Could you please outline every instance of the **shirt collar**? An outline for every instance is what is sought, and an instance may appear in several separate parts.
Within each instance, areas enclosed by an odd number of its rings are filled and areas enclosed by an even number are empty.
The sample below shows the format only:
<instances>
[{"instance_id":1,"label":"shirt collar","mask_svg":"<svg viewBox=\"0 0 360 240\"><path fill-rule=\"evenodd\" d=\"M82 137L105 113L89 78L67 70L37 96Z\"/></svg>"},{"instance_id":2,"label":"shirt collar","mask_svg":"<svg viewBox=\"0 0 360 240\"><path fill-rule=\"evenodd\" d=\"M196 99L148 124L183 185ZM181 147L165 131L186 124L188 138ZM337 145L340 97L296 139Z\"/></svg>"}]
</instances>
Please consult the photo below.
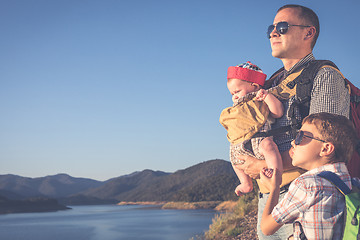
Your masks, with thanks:
<instances>
[{"instance_id":1,"label":"shirt collar","mask_svg":"<svg viewBox=\"0 0 360 240\"><path fill-rule=\"evenodd\" d=\"M344 162L337 162L335 163L330 163L319 167L314 169L310 170L306 173L304 174L309 174L314 175L323 171L327 171L336 172L344 174L344 173L348 174L348 171Z\"/></svg>"},{"instance_id":2,"label":"shirt collar","mask_svg":"<svg viewBox=\"0 0 360 240\"><path fill-rule=\"evenodd\" d=\"M289 71L284 70L285 77L286 76L287 76L292 73L299 68L303 67L305 65L309 62L315 60L315 59L312 52L303 58L297 63L292 67L289 70Z\"/></svg>"},{"instance_id":3,"label":"shirt collar","mask_svg":"<svg viewBox=\"0 0 360 240\"><path fill-rule=\"evenodd\" d=\"M309 62L315 60L315 59L312 52L303 58L297 63L287 71L284 69L276 78L272 85L273 87L277 85L278 85L279 82L286 78L296 70L304 66Z\"/></svg>"}]
</instances>

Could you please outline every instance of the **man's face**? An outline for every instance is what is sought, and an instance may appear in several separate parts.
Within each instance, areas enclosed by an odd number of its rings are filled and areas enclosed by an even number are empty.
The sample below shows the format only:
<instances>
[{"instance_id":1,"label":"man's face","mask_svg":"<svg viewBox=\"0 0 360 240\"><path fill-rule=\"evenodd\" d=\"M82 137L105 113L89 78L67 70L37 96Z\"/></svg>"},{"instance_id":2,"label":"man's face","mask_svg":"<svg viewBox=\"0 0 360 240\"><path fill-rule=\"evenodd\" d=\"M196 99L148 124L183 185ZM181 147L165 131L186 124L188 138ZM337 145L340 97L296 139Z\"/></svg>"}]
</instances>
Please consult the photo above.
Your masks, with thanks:
<instances>
[{"instance_id":1,"label":"man's face","mask_svg":"<svg viewBox=\"0 0 360 240\"><path fill-rule=\"evenodd\" d=\"M290 26L286 34L281 35L274 29L270 36L271 36L270 40L272 51L272 56L278 58L283 59L302 58L303 52L306 47L304 40L308 29L303 27ZM286 8L277 13L274 20L273 24L275 25L279 22L287 22L291 25L306 25L305 22L298 17L298 9Z\"/></svg>"}]
</instances>

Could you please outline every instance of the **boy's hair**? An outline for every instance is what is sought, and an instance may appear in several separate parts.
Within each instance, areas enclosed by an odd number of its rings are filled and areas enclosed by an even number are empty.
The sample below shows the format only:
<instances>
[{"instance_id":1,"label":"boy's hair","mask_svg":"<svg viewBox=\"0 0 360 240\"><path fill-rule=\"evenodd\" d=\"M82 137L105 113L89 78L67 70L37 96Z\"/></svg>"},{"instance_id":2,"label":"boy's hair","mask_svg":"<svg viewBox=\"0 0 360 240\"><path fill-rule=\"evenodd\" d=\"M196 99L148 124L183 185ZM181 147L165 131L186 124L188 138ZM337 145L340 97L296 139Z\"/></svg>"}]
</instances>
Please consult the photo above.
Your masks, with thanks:
<instances>
[{"instance_id":1,"label":"boy's hair","mask_svg":"<svg viewBox=\"0 0 360 240\"><path fill-rule=\"evenodd\" d=\"M343 116L339 115L322 112L323 113L312 114L303 119L303 124L306 123L315 125L315 126L321 135L321 139L325 141L333 144L335 148L335 153L330 161L333 162L348 162L351 158L357 142L357 138L353 124L349 119Z\"/></svg>"},{"instance_id":2,"label":"boy's hair","mask_svg":"<svg viewBox=\"0 0 360 240\"><path fill-rule=\"evenodd\" d=\"M310 25L315 27L316 31L315 35L311 44L311 48L313 49L315 45L320 32L320 26L319 19L317 15L314 11L309 8L300 5L292 4L287 4L278 9L277 13L278 12L282 10L287 8L298 9L299 17L305 20L305 22L304 24Z\"/></svg>"}]
</instances>

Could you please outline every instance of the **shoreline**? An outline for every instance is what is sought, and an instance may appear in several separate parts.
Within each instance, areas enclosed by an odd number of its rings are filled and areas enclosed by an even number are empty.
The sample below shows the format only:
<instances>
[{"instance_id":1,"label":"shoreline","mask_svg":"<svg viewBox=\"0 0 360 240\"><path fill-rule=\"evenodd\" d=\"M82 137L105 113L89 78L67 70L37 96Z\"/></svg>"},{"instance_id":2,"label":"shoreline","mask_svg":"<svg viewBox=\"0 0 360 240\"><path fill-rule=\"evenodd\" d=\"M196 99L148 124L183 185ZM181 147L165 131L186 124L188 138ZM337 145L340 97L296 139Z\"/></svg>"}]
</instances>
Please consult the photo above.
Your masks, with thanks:
<instances>
[{"instance_id":1,"label":"shoreline","mask_svg":"<svg viewBox=\"0 0 360 240\"><path fill-rule=\"evenodd\" d=\"M132 201L122 201L116 204L117 205L121 206L128 205L162 205L166 204L166 202L156 201L138 201L140 202Z\"/></svg>"},{"instance_id":2,"label":"shoreline","mask_svg":"<svg viewBox=\"0 0 360 240\"><path fill-rule=\"evenodd\" d=\"M122 201L116 204L117 205L121 206L128 205L143 205L145 206L152 205L160 207L162 209L172 209L187 210L194 209L192 210L201 209L212 209L216 211L227 211L233 209L237 203L236 201L211 201L189 202L176 202L172 201L168 202L158 201L142 201L136 202L132 201L126 202L128 201Z\"/></svg>"}]
</instances>

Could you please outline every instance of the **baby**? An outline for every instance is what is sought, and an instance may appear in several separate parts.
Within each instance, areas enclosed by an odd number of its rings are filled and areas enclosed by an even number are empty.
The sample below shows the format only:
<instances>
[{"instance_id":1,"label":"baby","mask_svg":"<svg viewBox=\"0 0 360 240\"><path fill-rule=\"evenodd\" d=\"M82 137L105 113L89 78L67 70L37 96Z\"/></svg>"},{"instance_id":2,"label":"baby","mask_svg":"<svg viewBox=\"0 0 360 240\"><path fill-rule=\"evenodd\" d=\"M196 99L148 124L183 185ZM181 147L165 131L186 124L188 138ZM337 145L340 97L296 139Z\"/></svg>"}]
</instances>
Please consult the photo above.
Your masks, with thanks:
<instances>
[{"instance_id":1,"label":"baby","mask_svg":"<svg viewBox=\"0 0 360 240\"><path fill-rule=\"evenodd\" d=\"M269 169L278 169L279 172L282 172L282 160L280 154L276 145L273 141L271 137L265 137L251 138L257 131L266 131L270 129L270 124L269 119L280 118L283 114L283 107L281 102L273 95L266 90L260 88L265 84L266 76L259 67L249 62L235 66L228 67L227 80L227 86L231 94L234 105L222 111L220 118L220 122L228 132L227 136L230 143L230 160L235 171L241 183L236 187L235 192L238 196L252 191L253 187L251 178L242 171L236 167L236 165L245 163L236 157L240 155L248 155L265 160ZM266 173L271 177L271 170Z\"/></svg>"}]
</instances>

